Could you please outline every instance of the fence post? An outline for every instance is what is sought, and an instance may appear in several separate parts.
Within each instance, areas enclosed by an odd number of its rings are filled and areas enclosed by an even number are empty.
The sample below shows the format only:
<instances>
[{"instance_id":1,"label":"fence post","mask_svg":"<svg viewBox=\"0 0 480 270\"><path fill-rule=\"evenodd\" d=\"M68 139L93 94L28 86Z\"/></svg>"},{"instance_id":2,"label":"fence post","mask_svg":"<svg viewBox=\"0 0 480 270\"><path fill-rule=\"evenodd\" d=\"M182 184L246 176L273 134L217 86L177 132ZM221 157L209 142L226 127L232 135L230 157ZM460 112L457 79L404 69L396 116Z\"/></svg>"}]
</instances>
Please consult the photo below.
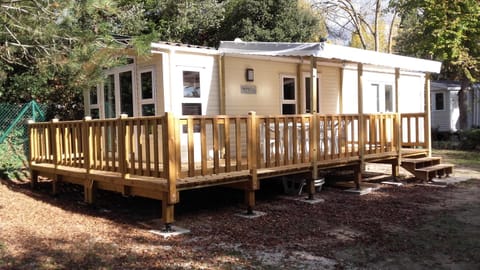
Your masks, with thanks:
<instances>
[{"instance_id":1,"label":"fence post","mask_svg":"<svg viewBox=\"0 0 480 270\"><path fill-rule=\"evenodd\" d=\"M34 157L35 156L34 151L36 151L36 140L37 136L34 136L34 132L32 129L31 124L35 123L35 121L30 119L29 121L28 119L28 134L29 138L28 155L28 161L30 170L31 178L31 188L35 188L37 186L38 180L38 173L32 169L32 165Z\"/></svg>"},{"instance_id":2,"label":"fence post","mask_svg":"<svg viewBox=\"0 0 480 270\"><path fill-rule=\"evenodd\" d=\"M392 175L396 180L399 175L400 175L401 155L402 142L401 115L400 113L396 113L394 117L395 117L394 126L394 134L393 132L394 140L394 144L396 147L397 154L397 158L392 164Z\"/></svg>"},{"instance_id":3,"label":"fence post","mask_svg":"<svg viewBox=\"0 0 480 270\"><path fill-rule=\"evenodd\" d=\"M91 139L91 133L90 128L87 122L93 119L89 116L85 116L82 125L83 125L82 132L82 137L83 153L84 167L86 170L86 176L88 179L89 173L90 175L91 157L91 147L90 143Z\"/></svg>"},{"instance_id":4,"label":"fence post","mask_svg":"<svg viewBox=\"0 0 480 270\"><path fill-rule=\"evenodd\" d=\"M176 128L177 122L172 112L166 112L164 118L163 137L164 141L166 139L165 147L163 149L163 158L165 174L167 178L167 193L162 202L162 211L163 221L166 226L166 230L170 230L170 226L174 221L174 204L178 202L179 200L176 187L176 181L178 176L177 165L177 153L176 151L178 142L177 139ZM179 163L178 166L182 166Z\"/></svg>"},{"instance_id":5,"label":"fence post","mask_svg":"<svg viewBox=\"0 0 480 270\"><path fill-rule=\"evenodd\" d=\"M428 157L431 157L431 126L430 99L430 73L426 73L425 75L424 96L424 114L425 112L424 121L424 144L428 151ZM417 133L419 133L418 129L417 128Z\"/></svg>"},{"instance_id":6,"label":"fence post","mask_svg":"<svg viewBox=\"0 0 480 270\"><path fill-rule=\"evenodd\" d=\"M247 153L248 158L247 162L250 176L250 181L248 185L245 190L245 203L247 207L247 214L253 214L253 208L255 205L255 192L259 187L257 171L257 159L259 150L257 146L257 137L258 127L256 119L256 112L252 111L248 113L247 126Z\"/></svg>"},{"instance_id":7,"label":"fence post","mask_svg":"<svg viewBox=\"0 0 480 270\"><path fill-rule=\"evenodd\" d=\"M318 165L317 161L318 157L318 149L317 151L318 145L318 113L314 112L311 116L309 126L310 124L310 135L311 137L309 141L310 146L310 157L312 166L312 170L311 177L307 182L308 200L313 200L314 198L315 186L315 182L318 178ZM333 154L333 149L332 152Z\"/></svg>"},{"instance_id":8,"label":"fence post","mask_svg":"<svg viewBox=\"0 0 480 270\"><path fill-rule=\"evenodd\" d=\"M60 148L61 142L60 138L60 134L58 126L55 124L59 122L59 119L55 118L51 120L51 133L50 131L52 138L51 140L52 144L52 148L53 160L55 171L57 168L59 163L59 159L61 158Z\"/></svg>"},{"instance_id":9,"label":"fence post","mask_svg":"<svg viewBox=\"0 0 480 270\"><path fill-rule=\"evenodd\" d=\"M360 189L361 174L365 167L365 153L366 121L363 108L363 64L359 63L357 66L357 70L358 74L357 73L358 88L357 90L358 104L359 124L358 129L359 151L360 166L359 170L355 171L355 184L357 189Z\"/></svg>"}]
</instances>

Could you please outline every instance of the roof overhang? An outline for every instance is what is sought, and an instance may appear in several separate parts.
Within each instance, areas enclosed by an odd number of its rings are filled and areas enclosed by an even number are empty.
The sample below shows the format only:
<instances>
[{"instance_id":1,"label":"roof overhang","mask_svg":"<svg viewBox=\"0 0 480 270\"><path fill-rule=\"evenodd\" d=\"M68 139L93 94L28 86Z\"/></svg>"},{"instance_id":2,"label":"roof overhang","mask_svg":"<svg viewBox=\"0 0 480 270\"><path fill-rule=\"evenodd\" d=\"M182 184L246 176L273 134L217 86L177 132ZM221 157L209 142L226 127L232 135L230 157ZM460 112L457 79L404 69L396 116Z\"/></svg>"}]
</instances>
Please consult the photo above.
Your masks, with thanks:
<instances>
[{"instance_id":1,"label":"roof overhang","mask_svg":"<svg viewBox=\"0 0 480 270\"><path fill-rule=\"evenodd\" d=\"M173 51L198 54L214 55L218 55L219 53L220 52L216 49L211 47L208 47L193 45L179 43L161 42L154 42L156 43L151 43L151 52L154 53L161 51Z\"/></svg>"},{"instance_id":2,"label":"roof overhang","mask_svg":"<svg viewBox=\"0 0 480 270\"><path fill-rule=\"evenodd\" d=\"M377 66L393 68L399 68L403 70L424 72L439 73L441 66L441 62L397 55L378 52L331 44L323 42L319 43L288 43L282 42L278 43L270 42L254 42L232 41L221 41L219 51L224 54L243 55L297 57L315 57L321 59L351 63L358 63Z\"/></svg>"}]
</instances>

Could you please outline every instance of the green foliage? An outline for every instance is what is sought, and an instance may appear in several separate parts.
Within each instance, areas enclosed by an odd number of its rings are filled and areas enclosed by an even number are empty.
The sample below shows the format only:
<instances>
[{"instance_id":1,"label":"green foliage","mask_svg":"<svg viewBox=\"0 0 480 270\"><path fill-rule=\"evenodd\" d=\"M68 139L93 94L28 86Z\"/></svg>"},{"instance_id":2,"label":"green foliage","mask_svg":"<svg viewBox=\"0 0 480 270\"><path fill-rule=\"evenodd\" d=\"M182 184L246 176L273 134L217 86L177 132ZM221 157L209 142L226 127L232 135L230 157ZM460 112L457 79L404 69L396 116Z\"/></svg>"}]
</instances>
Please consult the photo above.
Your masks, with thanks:
<instances>
[{"instance_id":1,"label":"green foliage","mask_svg":"<svg viewBox=\"0 0 480 270\"><path fill-rule=\"evenodd\" d=\"M264 1L246 0L231 0L226 2L225 7L225 17L219 35L219 40L233 40L238 37L246 41L269 41L298 42L317 41L322 37L326 35L326 29L321 18L310 10L298 4L297 1L283 0L268 0Z\"/></svg>"},{"instance_id":2,"label":"green foliage","mask_svg":"<svg viewBox=\"0 0 480 270\"><path fill-rule=\"evenodd\" d=\"M480 129L471 129L464 131L460 132L460 134L461 148L465 150L480 150Z\"/></svg>"},{"instance_id":3,"label":"green foliage","mask_svg":"<svg viewBox=\"0 0 480 270\"><path fill-rule=\"evenodd\" d=\"M400 31L396 48L401 53L420 57L443 61L442 74L445 78L456 80L468 80L473 83L479 76L480 66L480 6L477 0L407 0L398 2L402 15L402 31Z\"/></svg>"},{"instance_id":4,"label":"green foliage","mask_svg":"<svg viewBox=\"0 0 480 270\"><path fill-rule=\"evenodd\" d=\"M107 0L88 0L76 1L72 0L60 1L36 0L38 1L1 1L0 12L0 23L4 26L0 31L0 38L3 42L0 46L0 101L22 103L34 100L42 103L51 104L52 111L49 115L58 115L65 119L78 118L82 113L82 91L96 85L102 78L102 69L116 64L116 55L121 55L127 44L118 41L112 33L128 35L143 31L147 26L143 19L144 10L141 5L127 4L121 6ZM151 42L145 38L138 42Z\"/></svg>"}]
</instances>

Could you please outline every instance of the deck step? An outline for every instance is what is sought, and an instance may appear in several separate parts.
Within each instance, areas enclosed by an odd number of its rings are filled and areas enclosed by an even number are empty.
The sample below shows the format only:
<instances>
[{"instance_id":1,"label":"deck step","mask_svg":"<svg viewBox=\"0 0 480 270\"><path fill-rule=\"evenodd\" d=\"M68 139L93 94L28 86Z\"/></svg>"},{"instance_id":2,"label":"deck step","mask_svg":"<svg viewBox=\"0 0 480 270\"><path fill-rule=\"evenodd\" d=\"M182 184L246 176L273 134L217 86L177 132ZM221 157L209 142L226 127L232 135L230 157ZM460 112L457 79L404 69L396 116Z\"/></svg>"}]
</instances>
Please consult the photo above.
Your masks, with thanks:
<instances>
[{"instance_id":1,"label":"deck step","mask_svg":"<svg viewBox=\"0 0 480 270\"><path fill-rule=\"evenodd\" d=\"M403 158L401 162L401 166L411 173L416 175L415 170L422 168L431 166L441 164L441 158L439 157L424 157L420 158Z\"/></svg>"},{"instance_id":2,"label":"deck step","mask_svg":"<svg viewBox=\"0 0 480 270\"><path fill-rule=\"evenodd\" d=\"M437 177L448 176L453 173L453 169L454 165L452 164L437 164L431 166L415 169L415 175L419 178L423 180L430 181L434 178Z\"/></svg>"},{"instance_id":3,"label":"deck step","mask_svg":"<svg viewBox=\"0 0 480 270\"><path fill-rule=\"evenodd\" d=\"M421 158L404 158L402 159L402 163L413 163L413 164L429 162L431 161L433 162L437 161L441 161L441 157L425 157Z\"/></svg>"}]
</instances>

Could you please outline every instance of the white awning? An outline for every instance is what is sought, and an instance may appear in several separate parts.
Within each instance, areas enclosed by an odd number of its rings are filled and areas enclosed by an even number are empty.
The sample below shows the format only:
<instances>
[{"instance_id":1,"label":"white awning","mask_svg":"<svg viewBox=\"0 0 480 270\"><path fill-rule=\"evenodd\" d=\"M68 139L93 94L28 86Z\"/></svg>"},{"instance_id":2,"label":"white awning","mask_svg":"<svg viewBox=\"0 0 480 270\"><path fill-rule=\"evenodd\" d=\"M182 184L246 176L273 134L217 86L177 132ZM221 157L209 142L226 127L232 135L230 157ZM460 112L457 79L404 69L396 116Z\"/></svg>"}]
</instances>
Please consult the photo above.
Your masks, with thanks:
<instances>
[{"instance_id":1,"label":"white awning","mask_svg":"<svg viewBox=\"0 0 480 270\"><path fill-rule=\"evenodd\" d=\"M378 52L330 44L324 42L318 43L314 43L256 42L230 41L221 41L220 46L218 50L222 53L227 54L254 55L263 56L272 56L297 57L306 56L332 60L344 61L350 63L359 63L384 67L399 68L403 70L439 73L441 66L441 62Z\"/></svg>"}]
</instances>

